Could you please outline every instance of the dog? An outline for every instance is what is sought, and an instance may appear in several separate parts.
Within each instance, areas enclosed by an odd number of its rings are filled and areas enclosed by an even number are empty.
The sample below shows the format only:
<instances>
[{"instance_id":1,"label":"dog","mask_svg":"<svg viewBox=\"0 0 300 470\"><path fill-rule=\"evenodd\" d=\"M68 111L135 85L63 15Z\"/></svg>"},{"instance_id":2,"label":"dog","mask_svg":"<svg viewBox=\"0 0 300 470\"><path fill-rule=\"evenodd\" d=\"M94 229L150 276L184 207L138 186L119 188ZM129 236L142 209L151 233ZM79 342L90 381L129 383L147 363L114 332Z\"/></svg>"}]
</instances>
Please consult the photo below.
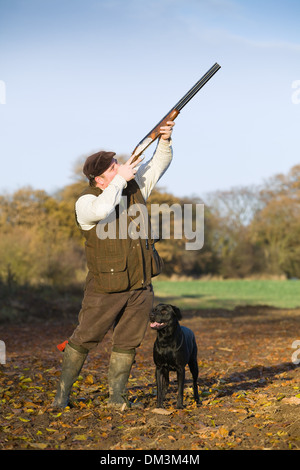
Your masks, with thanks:
<instances>
[{"instance_id":1,"label":"dog","mask_svg":"<svg viewBox=\"0 0 300 470\"><path fill-rule=\"evenodd\" d=\"M188 363L193 379L193 389L195 402L199 403L198 385L197 383L198 375L197 346L194 333L190 329L180 325L179 322L182 318L180 309L172 305L166 304L159 304L154 308L150 314L150 327L158 332L153 349L153 358L156 366L157 404L157 408L163 408L163 403L169 383L169 371L176 371L178 384L177 408L183 408L183 393L185 377L185 367Z\"/></svg>"}]
</instances>

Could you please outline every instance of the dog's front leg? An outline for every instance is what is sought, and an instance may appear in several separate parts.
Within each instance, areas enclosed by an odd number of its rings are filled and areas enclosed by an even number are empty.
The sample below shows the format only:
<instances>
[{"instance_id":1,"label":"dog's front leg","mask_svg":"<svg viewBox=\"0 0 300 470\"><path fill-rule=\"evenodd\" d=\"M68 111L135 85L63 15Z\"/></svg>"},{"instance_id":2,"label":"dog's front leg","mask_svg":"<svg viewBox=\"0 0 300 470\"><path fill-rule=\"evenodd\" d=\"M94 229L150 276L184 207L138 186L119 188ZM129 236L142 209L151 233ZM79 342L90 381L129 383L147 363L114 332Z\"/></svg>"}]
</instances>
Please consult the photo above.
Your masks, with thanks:
<instances>
[{"instance_id":1,"label":"dog's front leg","mask_svg":"<svg viewBox=\"0 0 300 470\"><path fill-rule=\"evenodd\" d=\"M163 408L163 403L168 386L169 380L169 372L164 369L156 368L156 374L157 394L157 407L159 408Z\"/></svg>"},{"instance_id":2,"label":"dog's front leg","mask_svg":"<svg viewBox=\"0 0 300 470\"><path fill-rule=\"evenodd\" d=\"M178 390L177 403L176 407L179 409L183 408L183 394L185 378L185 368L181 368L183 369L178 369L177 372Z\"/></svg>"}]
</instances>

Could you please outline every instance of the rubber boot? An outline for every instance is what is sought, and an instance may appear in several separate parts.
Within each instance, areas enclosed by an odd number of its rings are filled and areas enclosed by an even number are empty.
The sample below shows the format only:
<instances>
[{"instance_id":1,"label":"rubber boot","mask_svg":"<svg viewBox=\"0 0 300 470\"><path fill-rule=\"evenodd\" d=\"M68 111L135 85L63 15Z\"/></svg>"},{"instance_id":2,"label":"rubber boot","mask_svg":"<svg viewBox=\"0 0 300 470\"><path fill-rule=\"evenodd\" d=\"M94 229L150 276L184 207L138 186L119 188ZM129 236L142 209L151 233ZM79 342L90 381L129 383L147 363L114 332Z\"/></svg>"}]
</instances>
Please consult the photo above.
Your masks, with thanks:
<instances>
[{"instance_id":1,"label":"rubber boot","mask_svg":"<svg viewBox=\"0 0 300 470\"><path fill-rule=\"evenodd\" d=\"M109 395L109 399L108 401L109 405L114 405L118 406L126 404L126 407L131 407L130 403L127 398L126 387L129 377L132 365L134 361L135 355L135 349L124 353L112 351L110 361L108 373Z\"/></svg>"},{"instance_id":2,"label":"rubber boot","mask_svg":"<svg viewBox=\"0 0 300 470\"><path fill-rule=\"evenodd\" d=\"M61 375L55 398L52 406L55 408L64 408L68 406L69 400L69 395L73 384L77 378L80 372L85 360L87 356L87 353L83 353L78 351L72 347L68 343L64 350L64 352Z\"/></svg>"}]
</instances>

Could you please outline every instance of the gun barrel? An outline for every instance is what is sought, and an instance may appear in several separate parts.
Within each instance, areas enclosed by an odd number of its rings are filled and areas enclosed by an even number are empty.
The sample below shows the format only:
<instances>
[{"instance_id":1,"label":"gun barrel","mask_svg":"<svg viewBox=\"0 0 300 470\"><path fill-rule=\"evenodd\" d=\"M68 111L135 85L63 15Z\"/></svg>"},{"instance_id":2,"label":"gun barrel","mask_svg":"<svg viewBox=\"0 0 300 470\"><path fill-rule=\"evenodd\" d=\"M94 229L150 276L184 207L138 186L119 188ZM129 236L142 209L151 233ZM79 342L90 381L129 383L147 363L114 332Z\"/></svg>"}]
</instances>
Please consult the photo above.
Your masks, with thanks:
<instances>
[{"instance_id":1,"label":"gun barrel","mask_svg":"<svg viewBox=\"0 0 300 470\"><path fill-rule=\"evenodd\" d=\"M221 67L218 63L215 63L206 73L184 96L175 106L174 108L180 111L195 95L212 77Z\"/></svg>"},{"instance_id":2,"label":"gun barrel","mask_svg":"<svg viewBox=\"0 0 300 470\"><path fill-rule=\"evenodd\" d=\"M173 120L177 117L181 110L195 95L212 77L221 67L217 62L206 72L206 74L201 78L196 83L183 97L164 117L139 143L134 150L132 154L132 162L134 162L143 152L155 139L159 137L160 133L160 126L165 125L168 120Z\"/></svg>"}]
</instances>

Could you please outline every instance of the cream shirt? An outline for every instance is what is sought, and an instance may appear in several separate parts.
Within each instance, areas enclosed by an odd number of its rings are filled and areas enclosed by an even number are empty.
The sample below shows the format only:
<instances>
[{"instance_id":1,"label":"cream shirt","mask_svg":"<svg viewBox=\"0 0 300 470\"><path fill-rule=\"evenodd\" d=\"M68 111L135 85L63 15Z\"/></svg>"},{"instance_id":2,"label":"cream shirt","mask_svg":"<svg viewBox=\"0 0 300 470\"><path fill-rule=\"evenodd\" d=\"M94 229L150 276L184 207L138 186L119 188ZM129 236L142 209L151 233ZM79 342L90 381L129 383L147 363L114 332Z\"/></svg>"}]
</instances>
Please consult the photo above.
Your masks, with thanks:
<instances>
[{"instance_id":1,"label":"cream shirt","mask_svg":"<svg viewBox=\"0 0 300 470\"><path fill-rule=\"evenodd\" d=\"M81 196L76 202L75 207L77 219L79 224L83 230L90 230L101 220L105 219L114 209L120 203L123 189L127 186L126 180L121 176L117 174L110 183L98 197L90 194ZM147 200L153 188L165 172L171 162L173 154L171 141L160 138L157 145L155 152L150 160L140 165L136 174L135 180L139 186L144 199Z\"/></svg>"}]
</instances>

